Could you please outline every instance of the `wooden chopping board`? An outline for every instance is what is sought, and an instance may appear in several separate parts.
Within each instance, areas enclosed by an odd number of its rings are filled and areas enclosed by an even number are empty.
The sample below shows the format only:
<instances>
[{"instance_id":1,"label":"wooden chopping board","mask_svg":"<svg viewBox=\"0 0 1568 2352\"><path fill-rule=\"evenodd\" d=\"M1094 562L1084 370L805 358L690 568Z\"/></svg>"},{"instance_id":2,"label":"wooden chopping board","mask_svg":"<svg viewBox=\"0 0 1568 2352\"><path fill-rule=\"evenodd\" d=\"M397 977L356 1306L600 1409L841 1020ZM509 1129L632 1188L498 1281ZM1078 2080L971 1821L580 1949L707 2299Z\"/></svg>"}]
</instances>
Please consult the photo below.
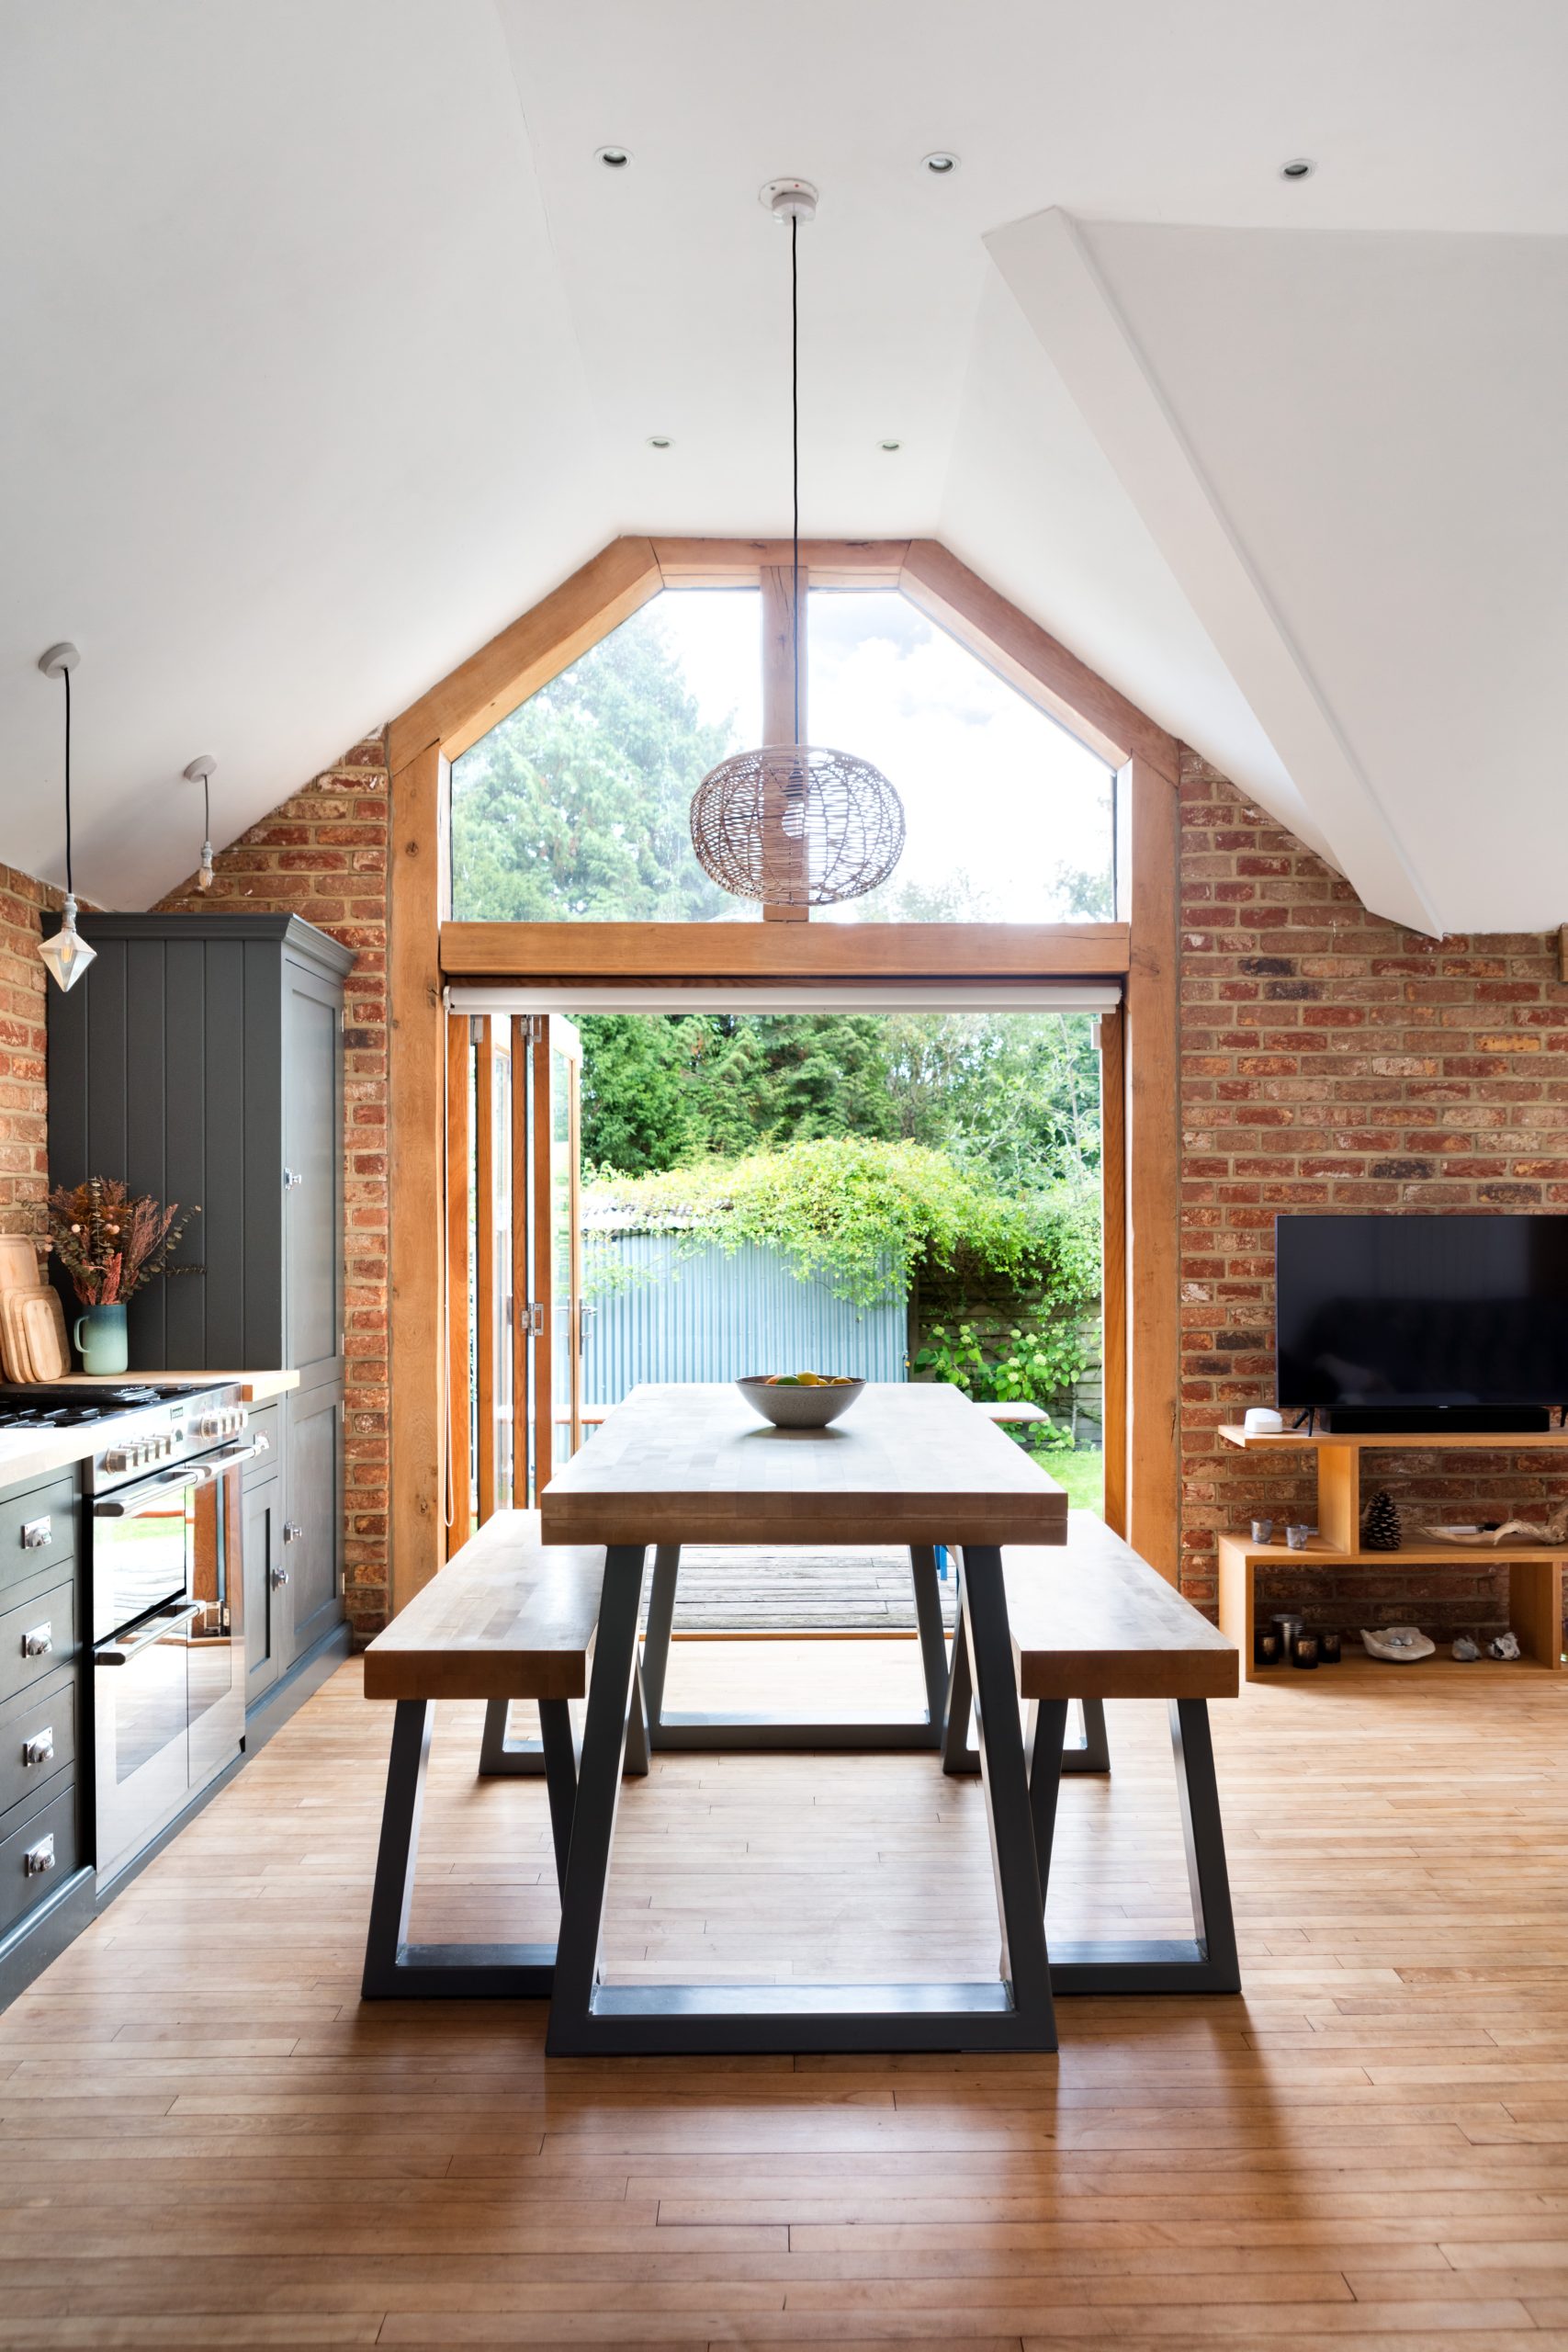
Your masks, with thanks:
<instances>
[{"instance_id":1,"label":"wooden chopping board","mask_svg":"<svg viewBox=\"0 0 1568 2352\"><path fill-rule=\"evenodd\" d=\"M42 1286L36 1290L16 1293L17 1310L34 1379L48 1381L67 1379L71 1370L71 1353L62 1306L59 1295L51 1287Z\"/></svg>"},{"instance_id":2,"label":"wooden chopping board","mask_svg":"<svg viewBox=\"0 0 1568 2352\"><path fill-rule=\"evenodd\" d=\"M36 1285L31 1289L0 1288L0 1359L8 1381L31 1384L38 1376L33 1371L30 1352L21 1317L19 1301L36 1295Z\"/></svg>"},{"instance_id":3,"label":"wooden chopping board","mask_svg":"<svg viewBox=\"0 0 1568 2352\"><path fill-rule=\"evenodd\" d=\"M37 1245L28 1236L0 1234L0 1289L12 1288L32 1289L39 1286L41 1281Z\"/></svg>"}]
</instances>

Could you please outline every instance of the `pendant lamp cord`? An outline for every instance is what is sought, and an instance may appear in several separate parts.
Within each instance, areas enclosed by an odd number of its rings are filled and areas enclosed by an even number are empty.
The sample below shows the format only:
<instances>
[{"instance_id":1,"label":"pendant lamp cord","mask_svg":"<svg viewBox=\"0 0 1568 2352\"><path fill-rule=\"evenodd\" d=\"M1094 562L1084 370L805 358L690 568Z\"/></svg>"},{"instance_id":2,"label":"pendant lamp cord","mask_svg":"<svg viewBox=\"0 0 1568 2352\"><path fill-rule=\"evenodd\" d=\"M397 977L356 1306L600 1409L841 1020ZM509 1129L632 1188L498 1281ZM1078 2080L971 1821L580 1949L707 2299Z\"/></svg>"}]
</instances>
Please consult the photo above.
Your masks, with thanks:
<instances>
[{"instance_id":1,"label":"pendant lamp cord","mask_svg":"<svg viewBox=\"0 0 1568 2352\"><path fill-rule=\"evenodd\" d=\"M210 844L210 814L209 776L204 775L202 780L204 792L204 839L207 843Z\"/></svg>"},{"instance_id":2,"label":"pendant lamp cord","mask_svg":"<svg viewBox=\"0 0 1568 2352\"><path fill-rule=\"evenodd\" d=\"M801 740L799 635L799 503L798 303L797 255L798 215L792 213L790 221L791 297L792 506L792 660L793 680L793 741L798 745Z\"/></svg>"},{"instance_id":3,"label":"pendant lamp cord","mask_svg":"<svg viewBox=\"0 0 1568 2352\"><path fill-rule=\"evenodd\" d=\"M62 670L64 686L65 711L64 745L64 791L66 891L67 897L73 897L73 855L71 802L71 760L72 718L71 677L69 666Z\"/></svg>"}]
</instances>

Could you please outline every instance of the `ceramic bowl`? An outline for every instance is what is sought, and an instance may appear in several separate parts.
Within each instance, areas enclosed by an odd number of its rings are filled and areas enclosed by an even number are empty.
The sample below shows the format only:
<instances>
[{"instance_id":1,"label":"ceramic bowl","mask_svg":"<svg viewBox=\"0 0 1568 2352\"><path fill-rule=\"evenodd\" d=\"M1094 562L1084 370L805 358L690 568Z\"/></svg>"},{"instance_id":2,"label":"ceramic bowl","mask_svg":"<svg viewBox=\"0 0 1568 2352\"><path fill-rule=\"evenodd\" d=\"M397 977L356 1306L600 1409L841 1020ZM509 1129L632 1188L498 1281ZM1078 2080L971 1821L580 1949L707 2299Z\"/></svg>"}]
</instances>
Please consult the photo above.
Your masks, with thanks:
<instances>
[{"instance_id":1,"label":"ceramic bowl","mask_svg":"<svg viewBox=\"0 0 1568 2352\"><path fill-rule=\"evenodd\" d=\"M839 1419L861 1395L866 1383L859 1378L840 1385L807 1387L769 1385L765 1376L750 1376L735 1383L745 1400L768 1420L780 1429L821 1429Z\"/></svg>"}]
</instances>

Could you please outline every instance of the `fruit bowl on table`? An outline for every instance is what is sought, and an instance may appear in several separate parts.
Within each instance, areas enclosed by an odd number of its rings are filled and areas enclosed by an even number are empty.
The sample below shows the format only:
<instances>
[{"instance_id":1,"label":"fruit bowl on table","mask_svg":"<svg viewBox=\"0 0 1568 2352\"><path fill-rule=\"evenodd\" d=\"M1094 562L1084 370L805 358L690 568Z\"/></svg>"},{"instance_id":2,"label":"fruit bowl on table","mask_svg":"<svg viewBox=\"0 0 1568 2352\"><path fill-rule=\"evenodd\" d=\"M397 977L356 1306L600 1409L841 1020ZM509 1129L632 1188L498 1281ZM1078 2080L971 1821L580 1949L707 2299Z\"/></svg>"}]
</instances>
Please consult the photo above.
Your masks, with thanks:
<instances>
[{"instance_id":1,"label":"fruit bowl on table","mask_svg":"<svg viewBox=\"0 0 1568 2352\"><path fill-rule=\"evenodd\" d=\"M785 1429L822 1429L839 1418L855 1402L866 1385L863 1379L812 1375L784 1376L756 1375L741 1378L735 1383L745 1400L775 1427Z\"/></svg>"}]
</instances>

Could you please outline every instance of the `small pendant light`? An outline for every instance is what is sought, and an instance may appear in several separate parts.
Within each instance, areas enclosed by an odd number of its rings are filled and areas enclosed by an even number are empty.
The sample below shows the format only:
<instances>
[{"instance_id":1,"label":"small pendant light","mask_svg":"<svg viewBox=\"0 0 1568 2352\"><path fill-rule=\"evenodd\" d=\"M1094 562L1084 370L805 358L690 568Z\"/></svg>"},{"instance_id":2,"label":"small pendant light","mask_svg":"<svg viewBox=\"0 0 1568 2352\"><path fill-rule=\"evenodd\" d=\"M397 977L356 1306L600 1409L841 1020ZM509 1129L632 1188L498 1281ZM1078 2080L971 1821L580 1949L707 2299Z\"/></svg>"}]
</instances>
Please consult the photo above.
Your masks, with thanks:
<instances>
[{"instance_id":1,"label":"small pendant light","mask_svg":"<svg viewBox=\"0 0 1568 2352\"><path fill-rule=\"evenodd\" d=\"M213 887L214 876L210 818L209 779L217 765L210 756L205 755L189 763L182 773L186 780L202 783L204 794L204 837L196 887L204 893Z\"/></svg>"},{"instance_id":2,"label":"small pendant light","mask_svg":"<svg viewBox=\"0 0 1568 2352\"><path fill-rule=\"evenodd\" d=\"M691 803L690 822L694 854L705 873L730 894L795 910L852 899L878 888L897 866L905 846L905 813L895 787L873 764L856 755L801 742L797 237L800 223L814 219L818 193L808 181L792 179L771 183L761 194L767 209L789 226L791 307L792 539L791 642L793 675L793 741L731 755L705 776Z\"/></svg>"},{"instance_id":3,"label":"small pendant light","mask_svg":"<svg viewBox=\"0 0 1568 2352\"><path fill-rule=\"evenodd\" d=\"M64 686L64 782L66 882L61 927L51 937L40 941L39 953L52 978L63 991L68 991L96 958L96 951L81 938L76 928L77 907L73 889L71 795L71 744L72 724L71 673L81 659L77 647L63 641L51 648L40 659L38 666L46 676L61 676Z\"/></svg>"}]
</instances>

